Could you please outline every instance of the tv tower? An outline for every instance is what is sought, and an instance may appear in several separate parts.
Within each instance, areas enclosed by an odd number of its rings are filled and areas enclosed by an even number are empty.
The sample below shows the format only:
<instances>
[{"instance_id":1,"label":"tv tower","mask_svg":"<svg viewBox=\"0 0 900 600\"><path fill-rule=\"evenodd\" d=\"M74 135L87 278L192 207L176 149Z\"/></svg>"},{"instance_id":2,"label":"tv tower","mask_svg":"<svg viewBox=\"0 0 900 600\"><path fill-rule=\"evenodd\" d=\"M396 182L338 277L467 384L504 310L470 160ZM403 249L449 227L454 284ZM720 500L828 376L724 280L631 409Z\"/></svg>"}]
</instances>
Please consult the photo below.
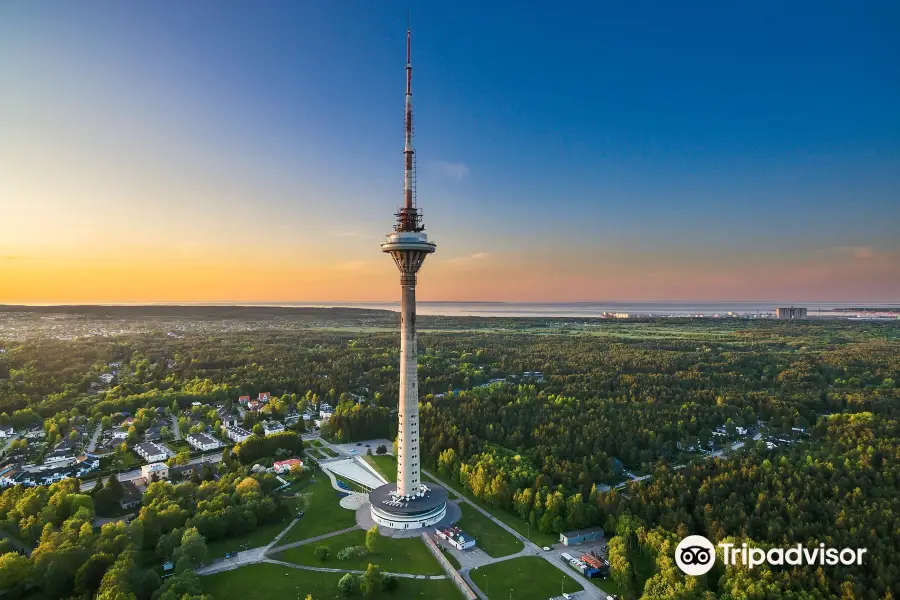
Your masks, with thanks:
<instances>
[{"instance_id":1,"label":"tv tower","mask_svg":"<svg viewBox=\"0 0 900 600\"><path fill-rule=\"evenodd\" d=\"M415 152L413 146L412 102L411 30L408 26L406 38L407 61L406 68L404 169L404 203L395 215L397 220L393 230L381 245L382 251L391 255L400 272L401 296L401 340L399 401L398 405L399 421L397 444L397 485L390 484L377 488L370 493L373 520L382 525L399 529L413 529L435 524L446 515L447 491L438 486L426 486L421 483L421 456L419 450L419 424L417 366L416 295L417 274L427 255L435 251L436 245L428 241L416 202L415 183Z\"/></svg>"}]
</instances>

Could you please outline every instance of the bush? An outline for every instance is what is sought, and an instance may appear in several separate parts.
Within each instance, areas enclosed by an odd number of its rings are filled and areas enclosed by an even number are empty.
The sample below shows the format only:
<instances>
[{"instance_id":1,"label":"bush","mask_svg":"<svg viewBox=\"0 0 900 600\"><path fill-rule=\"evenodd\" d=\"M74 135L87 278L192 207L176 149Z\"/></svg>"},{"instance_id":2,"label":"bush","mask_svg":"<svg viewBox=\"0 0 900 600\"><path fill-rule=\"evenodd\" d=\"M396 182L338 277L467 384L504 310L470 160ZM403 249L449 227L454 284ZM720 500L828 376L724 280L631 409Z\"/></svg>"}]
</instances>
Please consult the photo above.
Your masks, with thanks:
<instances>
[{"instance_id":1,"label":"bush","mask_svg":"<svg viewBox=\"0 0 900 600\"><path fill-rule=\"evenodd\" d=\"M352 546L341 549L336 555L337 560L348 560L352 558L365 556L369 553L365 546Z\"/></svg>"},{"instance_id":2,"label":"bush","mask_svg":"<svg viewBox=\"0 0 900 600\"><path fill-rule=\"evenodd\" d=\"M383 455L387 453L387 449L385 445L381 443L376 449L376 454L381 455Z\"/></svg>"},{"instance_id":3,"label":"bush","mask_svg":"<svg viewBox=\"0 0 900 600\"><path fill-rule=\"evenodd\" d=\"M388 592L394 592L399 586L399 578L391 574L387 574L389 575L385 575L382 581L382 590Z\"/></svg>"}]
</instances>

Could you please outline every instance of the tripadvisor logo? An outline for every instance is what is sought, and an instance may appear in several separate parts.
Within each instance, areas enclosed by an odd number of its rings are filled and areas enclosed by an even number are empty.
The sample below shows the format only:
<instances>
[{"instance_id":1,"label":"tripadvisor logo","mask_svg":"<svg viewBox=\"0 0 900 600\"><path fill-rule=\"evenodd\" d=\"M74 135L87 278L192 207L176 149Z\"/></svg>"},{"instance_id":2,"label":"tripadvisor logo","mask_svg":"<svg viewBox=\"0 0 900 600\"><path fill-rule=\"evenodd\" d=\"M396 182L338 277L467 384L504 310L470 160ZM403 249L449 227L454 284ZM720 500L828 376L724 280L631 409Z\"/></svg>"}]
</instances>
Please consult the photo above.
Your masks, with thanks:
<instances>
[{"instance_id":1,"label":"tripadvisor logo","mask_svg":"<svg viewBox=\"0 0 900 600\"><path fill-rule=\"evenodd\" d=\"M745 543L738 546L732 543L721 543L717 546L722 549L722 562L727 566L740 564L750 569L763 564L774 566L787 565L813 565L818 566L861 565L867 548L827 548L823 542L816 547L805 547L801 544L788 548L772 548L767 550L756 547L750 547ZM710 571L715 563L716 556L713 544L705 536L693 535L685 538L676 546L675 561L679 568L687 575L700 576Z\"/></svg>"}]
</instances>

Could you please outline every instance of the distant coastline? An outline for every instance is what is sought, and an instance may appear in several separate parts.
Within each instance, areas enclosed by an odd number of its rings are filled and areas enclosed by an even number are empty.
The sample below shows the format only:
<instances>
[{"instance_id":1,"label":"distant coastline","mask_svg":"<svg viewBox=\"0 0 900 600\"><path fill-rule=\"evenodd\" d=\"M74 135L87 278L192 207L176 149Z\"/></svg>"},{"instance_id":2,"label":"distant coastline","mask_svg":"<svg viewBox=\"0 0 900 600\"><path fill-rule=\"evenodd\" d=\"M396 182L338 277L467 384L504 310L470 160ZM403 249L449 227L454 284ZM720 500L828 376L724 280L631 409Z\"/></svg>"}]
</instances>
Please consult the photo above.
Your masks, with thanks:
<instances>
[{"instance_id":1,"label":"distant coastline","mask_svg":"<svg viewBox=\"0 0 900 600\"><path fill-rule=\"evenodd\" d=\"M584 318L699 317L720 317L762 318L773 316L776 307L795 306L808 308L810 317L885 317L900 316L900 303L821 302L733 301L711 302L574 302L562 303L479 301L469 302L423 301L418 304L418 313L425 316L494 317ZM213 314L235 311L252 313L254 309L312 309L346 309L362 311L398 311L399 302L266 302L140 303L40 304L0 305L1 312L82 312L95 313L107 308L112 312L127 312L142 308L153 314L181 307L192 313L206 309Z\"/></svg>"}]
</instances>

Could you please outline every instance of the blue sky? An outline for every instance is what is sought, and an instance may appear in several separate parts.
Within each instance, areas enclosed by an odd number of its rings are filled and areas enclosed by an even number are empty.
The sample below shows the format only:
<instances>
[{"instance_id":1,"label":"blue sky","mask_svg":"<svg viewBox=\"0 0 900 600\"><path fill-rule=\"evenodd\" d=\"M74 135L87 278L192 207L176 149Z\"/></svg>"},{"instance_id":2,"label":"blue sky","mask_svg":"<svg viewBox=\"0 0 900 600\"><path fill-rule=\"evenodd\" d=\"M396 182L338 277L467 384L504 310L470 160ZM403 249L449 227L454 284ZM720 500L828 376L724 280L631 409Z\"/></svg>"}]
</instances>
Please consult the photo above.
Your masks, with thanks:
<instances>
[{"instance_id":1,"label":"blue sky","mask_svg":"<svg viewBox=\"0 0 900 600\"><path fill-rule=\"evenodd\" d=\"M572 300L683 299L897 299L900 200L900 6L895 2L758 3L739 6L710 3L489 3L419 3L412 7L415 121L420 203L439 252L431 261L434 285L422 292L432 299ZM207 259L273 265L270 280L236 270L229 285L162 300L244 299L244 290L266 288L267 299L392 299L394 283L381 284L392 267L376 246L401 198L404 41L407 5L394 2L162 2L20 2L0 5L0 129L0 160L13 176L0 185L0 200L17 217L0 226L0 254L42 261L46 277L77 264L85 269L129 255L131 271L185 263L184 280ZM518 285L500 274L525 265L558 273ZM686 265L697 285L647 284L661 272L674 273ZM64 298L67 292L42 282L23 298ZM121 289L115 299L146 299L147 292ZM774 267L794 270L776 278L766 273ZM291 277L308 284L278 289ZM735 262L759 267L734 273ZM343 280L316 270L349 273ZM359 269L372 276L360 284Z\"/></svg>"}]
</instances>

